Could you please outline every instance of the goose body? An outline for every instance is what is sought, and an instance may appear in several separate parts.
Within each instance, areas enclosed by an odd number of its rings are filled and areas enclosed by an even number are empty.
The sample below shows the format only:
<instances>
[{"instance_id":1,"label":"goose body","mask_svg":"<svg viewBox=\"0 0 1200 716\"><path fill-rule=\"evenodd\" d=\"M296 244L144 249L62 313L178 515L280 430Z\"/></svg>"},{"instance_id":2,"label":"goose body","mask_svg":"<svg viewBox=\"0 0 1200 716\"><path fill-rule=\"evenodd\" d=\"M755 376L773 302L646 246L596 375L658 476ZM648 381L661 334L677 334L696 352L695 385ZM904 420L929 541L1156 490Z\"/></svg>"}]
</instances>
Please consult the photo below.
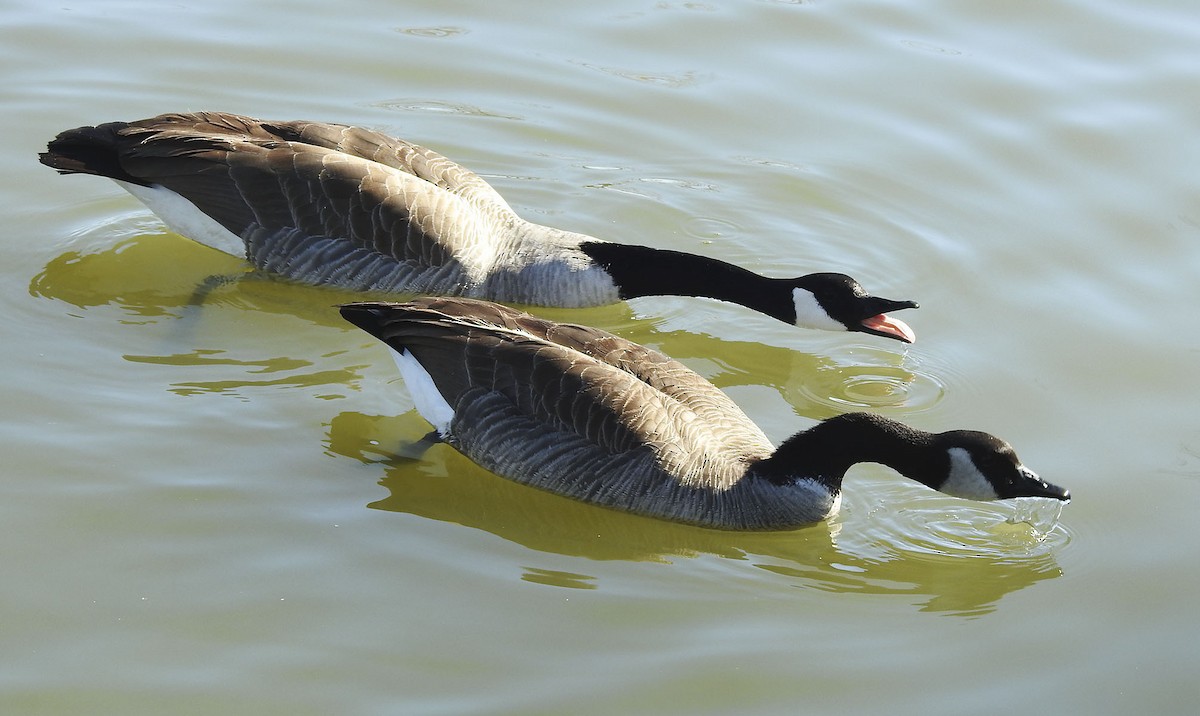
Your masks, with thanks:
<instances>
[{"instance_id":1,"label":"goose body","mask_svg":"<svg viewBox=\"0 0 1200 716\"><path fill-rule=\"evenodd\" d=\"M172 230L219 250L245 257L256 267L300 282L373 292L462 296L533 305L576 307L600 305L644 295L700 296L733 302L801 327L863 332L908 342L916 339L910 327L885 312L916 307L916 303L872 297L852 278L838 273L817 273L795 278L771 279L714 258L611 242L526 221L480 176L429 149L367 129L337 124L297 121L268 122L230 113L168 114L136 122L116 122L67 130L50 142L40 161L62 172L107 176L148 205Z\"/></svg>"},{"instance_id":2,"label":"goose body","mask_svg":"<svg viewBox=\"0 0 1200 716\"><path fill-rule=\"evenodd\" d=\"M872 414L852 413L831 418L786 440L779 448L719 389L680 363L660 353L598 329L548 321L488 302L451 298L424 298L408 303L355 303L341 307L343 317L390 346L417 408L445 440L481 466L501 476L576 499L657 518L722 529L751 530L787 529L819 521L838 511L843 474L856 462L879 462L937 490L974 499L1038 496L1068 500L1067 491L1047 483L1023 466L1008 443L985 433L964 431L930 434Z\"/></svg>"}]
</instances>

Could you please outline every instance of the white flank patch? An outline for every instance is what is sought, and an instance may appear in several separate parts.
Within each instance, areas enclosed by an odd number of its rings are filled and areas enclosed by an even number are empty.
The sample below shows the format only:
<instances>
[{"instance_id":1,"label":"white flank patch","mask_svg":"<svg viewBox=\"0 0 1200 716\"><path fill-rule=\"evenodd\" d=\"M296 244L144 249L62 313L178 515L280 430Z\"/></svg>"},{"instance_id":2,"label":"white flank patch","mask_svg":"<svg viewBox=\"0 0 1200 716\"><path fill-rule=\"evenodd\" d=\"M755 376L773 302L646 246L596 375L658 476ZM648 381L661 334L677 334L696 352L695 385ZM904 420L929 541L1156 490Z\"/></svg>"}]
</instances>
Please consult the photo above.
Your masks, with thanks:
<instances>
[{"instance_id":1,"label":"white flank patch","mask_svg":"<svg viewBox=\"0 0 1200 716\"><path fill-rule=\"evenodd\" d=\"M827 514L827 517L833 517L839 513L842 502L842 494L840 490L836 495L833 496L831 506Z\"/></svg>"},{"instance_id":2,"label":"white flank patch","mask_svg":"<svg viewBox=\"0 0 1200 716\"><path fill-rule=\"evenodd\" d=\"M447 435L454 412L452 408L439 392L431 376L407 350L400 352L389 349L411 394L415 407L421 416L433 425L439 434L443 437Z\"/></svg>"},{"instance_id":3,"label":"white flank patch","mask_svg":"<svg viewBox=\"0 0 1200 716\"><path fill-rule=\"evenodd\" d=\"M950 472L946 480L939 489L943 493L962 498L985 501L995 500L999 498L992 485L974 463L966 449L958 447L949 448Z\"/></svg>"},{"instance_id":4,"label":"white flank patch","mask_svg":"<svg viewBox=\"0 0 1200 716\"><path fill-rule=\"evenodd\" d=\"M823 307L819 304L814 294L802 288L797 287L792 290L796 313L796 326L801 327L834 331L844 331L848 330L846 326L830 317Z\"/></svg>"},{"instance_id":5,"label":"white flank patch","mask_svg":"<svg viewBox=\"0 0 1200 716\"><path fill-rule=\"evenodd\" d=\"M218 222L202 212L184 197L159 185L150 187L114 180L119 185L141 201L163 221L170 230L204 245L241 258L246 257L246 246L242 239L225 228Z\"/></svg>"}]
</instances>

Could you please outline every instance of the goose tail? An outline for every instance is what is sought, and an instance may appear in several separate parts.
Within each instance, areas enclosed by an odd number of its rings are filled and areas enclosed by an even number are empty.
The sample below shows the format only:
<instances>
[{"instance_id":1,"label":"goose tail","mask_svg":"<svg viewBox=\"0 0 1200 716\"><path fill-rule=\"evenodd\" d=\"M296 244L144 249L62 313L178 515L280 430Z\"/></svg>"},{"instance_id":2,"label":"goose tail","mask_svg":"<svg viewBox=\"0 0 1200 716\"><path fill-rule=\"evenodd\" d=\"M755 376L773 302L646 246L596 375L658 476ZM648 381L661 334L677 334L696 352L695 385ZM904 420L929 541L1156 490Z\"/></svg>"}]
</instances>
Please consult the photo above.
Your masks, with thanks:
<instances>
[{"instance_id":1,"label":"goose tail","mask_svg":"<svg viewBox=\"0 0 1200 716\"><path fill-rule=\"evenodd\" d=\"M129 124L122 122L114 122L93 126L80 127L62 132L49 142L46 151L39 154L40 163L57 170L61 174L91 174L145 186L146 182L130 174L121 164L118 147L121 133Z\"/></svg>"},{"instance_id":2,"label":"goose tail","mask_svg":"<svg viewBox=\"0 0 1200 716\"><path fill-rule=\"evenodd\" d=\"M383 307L387 304L370 302L358 302L356 303L344 304L338 307L342 317L350 323L377 338L383 339L383 329L385 321L386 313Z\"/></svg>"}]
</instances>

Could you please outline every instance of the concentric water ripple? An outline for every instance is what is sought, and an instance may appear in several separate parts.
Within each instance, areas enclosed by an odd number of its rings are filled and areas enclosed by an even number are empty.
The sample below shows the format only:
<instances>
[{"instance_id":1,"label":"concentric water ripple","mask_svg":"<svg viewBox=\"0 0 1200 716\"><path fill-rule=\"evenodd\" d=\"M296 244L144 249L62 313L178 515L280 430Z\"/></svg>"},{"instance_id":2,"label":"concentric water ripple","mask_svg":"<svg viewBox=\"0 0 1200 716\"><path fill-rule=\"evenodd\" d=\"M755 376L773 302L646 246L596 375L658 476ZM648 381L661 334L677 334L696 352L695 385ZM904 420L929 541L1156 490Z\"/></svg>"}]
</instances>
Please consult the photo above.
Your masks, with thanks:
<instances>
[{"instance_id":1,"label":"concentric water ripple","mask_svg":"<svg viewBox=\"0 0 1200 716\"><path fill-rule=\"evenodd\" d=\"M684 221L681 227L682 231L689 236L706 240L718 239L730 236L736 236L742 229L735 223L724 219L712 217L692 217Z\"/></svg>"},{"instance_id":2,"label":"concentric water ripple","mask_svg":"<svg viewBox=\"0 0 1200 716\"><path fill-rule=\"evenodd\" d=\"M848 346L841 354L835 353L801 384L794 386L806 399L842 411L892 409L906 413L918 412L930 409L939 403L945 395L946 387L937 377L923 371L905 355L891 352L885 349L862 346Z\"/></svg>"}]
</instances>

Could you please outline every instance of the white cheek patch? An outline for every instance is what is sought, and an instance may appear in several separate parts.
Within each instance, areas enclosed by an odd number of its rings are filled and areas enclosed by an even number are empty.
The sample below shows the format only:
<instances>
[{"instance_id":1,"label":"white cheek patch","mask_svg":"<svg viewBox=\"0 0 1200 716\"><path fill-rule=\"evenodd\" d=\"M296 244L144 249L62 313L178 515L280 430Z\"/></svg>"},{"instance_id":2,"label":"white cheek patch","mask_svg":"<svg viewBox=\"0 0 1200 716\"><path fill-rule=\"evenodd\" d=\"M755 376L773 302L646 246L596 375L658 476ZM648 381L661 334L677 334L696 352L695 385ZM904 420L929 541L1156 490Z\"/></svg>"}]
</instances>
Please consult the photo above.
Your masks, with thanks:
<instances>
[{"instance_id":1,"label":"white cheek patch","mask_svg":"<svg viewBox=\"0 0 1200 716\"><path fill-rule=\"evenodd\" d=\"M974 463L966 449L955 447L948 450L950 461L950 471L948 477L939 489L943 493L962 498L983 501L996 500L1000 498L991 484Z\"/></svg>"},{"instance_id":2,"label":"white cheek patch","mask_svg":"<svg viewBox=\"0 0 1200 716\"><path fill-rule=\"evenodd\" d=\"M840 322L833 319L818 302L814 294L802 288L796 287L792 291L796 314L796 326L801 327L834 331L847 331L847 327Z\"/></svg>"},{"instance_id":3,"label":"white cheek patch","mask_svg":"<svg viewBox=\"0 0 1200 716\"><path fill-rule=\"evenodd\" d=\"M431 376L407 350L399 352L389 348L413 400L415 408L422 417L432 424L439 434L444 437L448 434L450 425L454 412L452 408L439 392Z\"/></svg>"},{"instance_id":4,"label":"white cheek patch","mask_svg":"<svg viewBox=\"0 0 1200 716\"><path fill-rule=\"evenodd\" d=\"M119 185L143 203L163 221L170 230L204 245L240 258L246 258L246 243L238 236L204 213L182 196L164 187L156 185L150 187L114 180Z\"/></svg>"}]
</instances>

